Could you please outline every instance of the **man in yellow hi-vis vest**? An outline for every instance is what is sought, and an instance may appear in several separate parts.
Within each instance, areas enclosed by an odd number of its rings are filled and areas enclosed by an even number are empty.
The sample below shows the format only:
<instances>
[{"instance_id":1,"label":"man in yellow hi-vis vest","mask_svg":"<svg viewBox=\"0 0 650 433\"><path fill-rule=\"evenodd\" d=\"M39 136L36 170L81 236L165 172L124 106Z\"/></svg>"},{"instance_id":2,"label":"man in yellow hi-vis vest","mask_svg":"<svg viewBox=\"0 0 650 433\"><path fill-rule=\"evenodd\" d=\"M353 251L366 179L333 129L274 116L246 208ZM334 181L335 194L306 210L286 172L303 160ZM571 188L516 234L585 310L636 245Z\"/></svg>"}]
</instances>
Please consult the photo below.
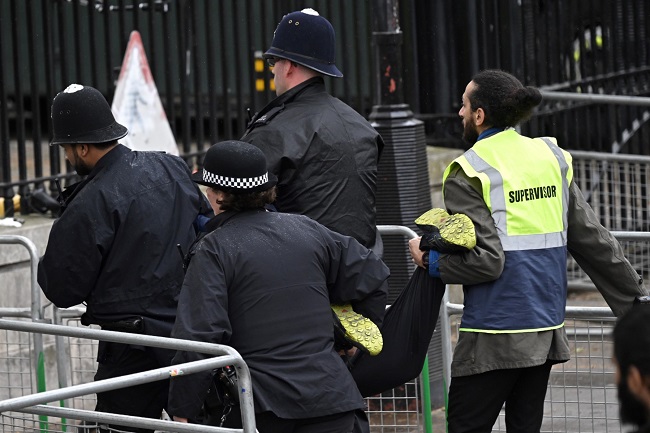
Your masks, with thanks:
<instances>
[{"instance_id":1,"label":"man in yellow hi-vis vest","mask_svg":"<svg viewBox=\"0 0 650 433\"><path fill-rule=\"evenodd\" d=\"M531 138L520 135L513 128L528 117L543 98L537 89L523 86L517 78L498 69L479 72L466 87L459 115L463 120L464 137L473 147L449 165L444 175L444 202L449 214L465 214L473 221L477 245L466 252L447 254L432 250L423 253L419 248L419 239L410 240L409 247L414 260L418 265L427 267L431 276L441 278L446 284L464 284L464 310L458 342L453 356L447 418L449 432L490 432L505 402L506 408L506 427L508 432L539 432L543 417L544 398L552 364L569 361L570 351L564 325L567 284L566 264L568 252L587 273L617 316L631 308L635 297L647 294L642 280L626 259L618 242L600 223L573 180L571 154L559 148L554 138Z\"/></svg>"}]
</instances>

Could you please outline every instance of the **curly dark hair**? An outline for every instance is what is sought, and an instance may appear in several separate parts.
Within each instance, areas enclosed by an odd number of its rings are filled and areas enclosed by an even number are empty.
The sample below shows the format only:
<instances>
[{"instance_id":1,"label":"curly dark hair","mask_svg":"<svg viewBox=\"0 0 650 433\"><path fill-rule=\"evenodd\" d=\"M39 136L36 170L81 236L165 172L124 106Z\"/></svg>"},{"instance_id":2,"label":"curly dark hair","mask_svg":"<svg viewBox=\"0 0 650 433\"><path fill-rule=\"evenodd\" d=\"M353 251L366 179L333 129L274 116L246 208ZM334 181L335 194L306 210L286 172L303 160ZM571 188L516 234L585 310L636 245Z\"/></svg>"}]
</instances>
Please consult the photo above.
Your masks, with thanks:
<instances>
[{"instance_id":1,"label":"curly dark hair","mask_svg":"<svg viewBox=\"0 0 650 433\"><path fill-rule=\"evenodd\" d=\"M262 208L267 204L273 203L276 198L276 186L264 191L239 194L234 194L221 191L224 195L224 198L219 203L221 209L225 211L231 210L236 212ZM218 188L214 188L213 189L218 190Z\"/></svg>"},{"instance_id":2,"label":"curly dark hair","mask_svg":"<svg viewBox=\"0 0 650 433\"><path fill-rule=\"evenodd\" d=\"M482 108L485 113L485 119L486 125L496 127L513 127L522 122L529 119L535 107L542 101L542 97L538 89L530 86L524 87L516 77L502 70L484 70L475 75L472 80L475 85L473 92L468 97L472 111Z\"/></svg>"}]
</instances>

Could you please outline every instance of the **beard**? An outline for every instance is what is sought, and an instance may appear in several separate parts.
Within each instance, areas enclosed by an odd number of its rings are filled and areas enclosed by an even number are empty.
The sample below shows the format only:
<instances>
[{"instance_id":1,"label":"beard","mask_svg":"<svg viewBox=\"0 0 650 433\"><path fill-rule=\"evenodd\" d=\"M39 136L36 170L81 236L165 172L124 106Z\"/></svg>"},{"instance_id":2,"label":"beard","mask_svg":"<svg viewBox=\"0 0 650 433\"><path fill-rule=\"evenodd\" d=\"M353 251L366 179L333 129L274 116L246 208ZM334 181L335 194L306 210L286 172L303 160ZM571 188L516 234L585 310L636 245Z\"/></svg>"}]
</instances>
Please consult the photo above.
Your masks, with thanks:
<instances>
[{"instance_id":1,"label":"beard","mask_svg":"<svg viewBox=\"0 0 650 433\"><path fill-rule=\"evenodd\" d=\"M631 424L637 426L643 426L649 421L648 410L643 403L634 396L629 389L624 379L622 379L618 386L619 411L622 424Z\"/></svg>"},{"instance_id":2,"label":"beard","mask_svg":"<svg viewBox=\"0 0 650 433\"><path fill-rule=\"evenodd\" d=\"M473 118L471 117L464 123L463 136L462 136L465 141L471 145L473 145L477 140L479 135Z\"/></svg>"},{"instance_id":3,"label":"beard","mask_svg":"<svg viewBox=\"0 0 650 433\"><path fill-rule=\"evenodd\" d=\"M75 146L74 153L74 162L72 165L75 170L79 176L85 176L89 174L92 170L93 169L86 164L79 156L78 157L77 151Z\"/></svg>"}]
</instances>

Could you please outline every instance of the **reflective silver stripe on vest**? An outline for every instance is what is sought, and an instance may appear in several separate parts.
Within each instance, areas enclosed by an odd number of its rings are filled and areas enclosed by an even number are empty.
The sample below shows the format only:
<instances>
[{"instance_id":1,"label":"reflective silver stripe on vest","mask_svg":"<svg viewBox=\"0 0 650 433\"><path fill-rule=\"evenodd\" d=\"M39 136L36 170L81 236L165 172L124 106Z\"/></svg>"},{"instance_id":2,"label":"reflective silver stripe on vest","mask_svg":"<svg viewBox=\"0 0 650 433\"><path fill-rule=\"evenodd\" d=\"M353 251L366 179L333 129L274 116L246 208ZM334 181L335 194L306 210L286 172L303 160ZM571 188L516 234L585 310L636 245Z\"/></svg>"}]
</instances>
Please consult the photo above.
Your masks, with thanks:
<instances>
[{"instance_id":1,"label":"reflective silver stripe on vest","mask_svg":"<svg viewBox=\"0 0 650 433\"><path fill-rule=\"evenodd\" d=\"M510 251L551 248L566 246L568 220L566 210L568 206L568 182L566 178L568 171L568 165L561 150L547 138L542 138L558 160L562 175L563 189L562 193L563 207L563 231L559 232L543 234L508 236L507 232L505 195L503 189L503 182L501 174L471 149L464 154L465 158L476 171L487 175L490 181L490 191L491 211L497 230L504 251Z\"/></svg>"},{"instance_id":2,"label":"reflective silver stripe on vest","mask_svg":"<svg viewBox=\"0 0 650 433\"><path fill-rule=\"evenodd\" d=\"M545 234L510 236L500 236L500 238L504 251L529 250L561 247L566 245L566 229L565 231Z\"/></svg>"},{"instance_id":3,"label":"reflective silver stripe on vest","mask_svg":"<svg viewBox=\"0 0 650 433\"><path fill-rule=\"evenodd\" d=\"M505 196L503 193L503 182L501 174L478 155L473 149L469 149L465 154L465 158L476 171L487 175L490 181L490 187L491 212L500 237L505 236L507 232L506 223L506 211ZM495 194L494 184L499 186L496 190L501 191L501 194Z\"/></svg>"},{"instance_id":4,"label":"reflective silver stripe on vest","mask_svg":"<svg viewBox=\"0 0 650 433\"><path fill-rule=\"evenodd\" d=\"M560 167L563 185L563 193L562 197L563 203L563 225L565 236L568 223L568 215L566 211L569 205L569 186L567 176L569 170L569 166L561 149L547 137L539 137L546 143L557 159Z\"/></svg>"}]
</instances>

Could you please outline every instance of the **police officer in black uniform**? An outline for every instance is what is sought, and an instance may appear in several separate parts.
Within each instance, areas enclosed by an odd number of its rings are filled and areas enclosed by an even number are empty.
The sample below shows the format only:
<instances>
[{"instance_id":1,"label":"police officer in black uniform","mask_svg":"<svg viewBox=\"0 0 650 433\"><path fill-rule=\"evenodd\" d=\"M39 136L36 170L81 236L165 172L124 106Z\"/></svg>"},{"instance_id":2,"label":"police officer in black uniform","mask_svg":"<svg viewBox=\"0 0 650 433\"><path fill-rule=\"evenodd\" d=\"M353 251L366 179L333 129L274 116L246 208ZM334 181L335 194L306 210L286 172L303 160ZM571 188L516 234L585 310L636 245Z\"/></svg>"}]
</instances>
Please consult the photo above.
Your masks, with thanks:
<instances>
[{"instance_id":1,"label":"police officer in black uniform","mask_svg":"<svg viewBox=\"0 0 650 433\"><path fill-rule=\"evenodd\" d=\"M381 256L383 248L376 227L376 213L375 202L378 160L384 144L382 138L366 119L350 107L327 92L323 76L339 78L344 76L335 64L335 32L330 22L311 8L286 14L276 28L271 46L263 56L272 67L277 97L255 115L242 139L260 148L266 155L270 171L278 177L278 194L275 206L282 212L297 213L309 216L332 230L352 237Z\"/></svg>"},{"instance_id":2,"label":"police officer in black uniform","mask_svg":"<svg viewBox=\"0 0 650 433\"><path fill-rule=\"evenodd\" d=\"M383 318L387 292L385 282L390 272L379 257L352 238L332 231L307 216L266 211L265 205L274 201L276 177L268 171L264 154L256 147L245 142L229 141L215 144L207 152L203 169L193 176L196 182L208 186L207 195L216 215L206 226L209 231L193 250L180 298L173 337L233 346L241 355L251 371L257 426L260 432L351 432L357 415L363 416L364 402L346 365L335 350L330 303L348 303L365 316L378 323ZM174 377L170 391L170 412L178 421L197 420L211 382L211 372ZM174 362L187 362L205 358L201 353L179 352ZM227 417L225 427L236 427L240 417L234 412ZM222 415L218 412L215 422L219 422Z\"/></svg>"},{"instance_id":3,"label":"police officer in black uniform","mask_svg":"<svg viewBox=\"0 0 650 433\"><path fill-rule=\"evenodd\" d=\"M104 329L168 337L175 319L177 299L184 275L177 245L187 250L197 235L193 225L198 213L212 215L203 195L191 179L188 167L182 159L160 152L137 152L117 143L127 133L127 129L115 121L108 103L98 89L73 83L53 99L52 110L53 138L51 145L61 145L67 159L83 179L80 183L66 189L63 194L64 206L62 213L52 226L46 250L38 265L38 281L46 297L57 306L63 308L85 303L86 311L82 318L83 325L98 324ZM166 350L101 341L99 345L97 380L115 377L170 365L174 352ZM96 410L107 412L155 418L159 418L167 402L168 381L158 381L147 384L98 393Z\"/></svg>"}]
</instances>

